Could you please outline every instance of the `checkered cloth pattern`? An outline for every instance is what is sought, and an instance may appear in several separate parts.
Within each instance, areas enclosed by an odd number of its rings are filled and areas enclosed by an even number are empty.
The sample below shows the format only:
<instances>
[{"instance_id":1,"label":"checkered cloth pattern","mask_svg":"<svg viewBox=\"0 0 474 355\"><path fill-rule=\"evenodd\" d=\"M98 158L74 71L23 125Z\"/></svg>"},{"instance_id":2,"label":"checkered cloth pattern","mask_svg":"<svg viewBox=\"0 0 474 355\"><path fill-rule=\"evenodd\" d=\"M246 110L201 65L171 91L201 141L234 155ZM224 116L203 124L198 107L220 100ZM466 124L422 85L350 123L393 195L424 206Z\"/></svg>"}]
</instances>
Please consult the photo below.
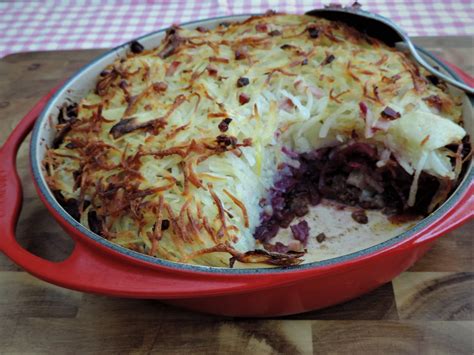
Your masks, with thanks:
<instances>
[{"instance_id":1,"label":"checkered cloth pattern","mask_svg":"<svg viewBox=\"0 0 474 355\"><path fill-rule=\"evenodd\" d=\"M161 2L132 0L60 0L27 2L23 1L0 2L0 57L16 52L51 50L100 48L113 47L139 36L173 24L177 24L193 20L236 14L261 13L269 9L290 13L300 13L326 5L332 1L304 0L245 0L241 1L223 0L166 0ZM364 9L390 18L402 27L412 36L474 35L474 0L452 0L359 0ZM350 5L346 0L342 0L342 5Z\"/></svg>"}]
</instances>

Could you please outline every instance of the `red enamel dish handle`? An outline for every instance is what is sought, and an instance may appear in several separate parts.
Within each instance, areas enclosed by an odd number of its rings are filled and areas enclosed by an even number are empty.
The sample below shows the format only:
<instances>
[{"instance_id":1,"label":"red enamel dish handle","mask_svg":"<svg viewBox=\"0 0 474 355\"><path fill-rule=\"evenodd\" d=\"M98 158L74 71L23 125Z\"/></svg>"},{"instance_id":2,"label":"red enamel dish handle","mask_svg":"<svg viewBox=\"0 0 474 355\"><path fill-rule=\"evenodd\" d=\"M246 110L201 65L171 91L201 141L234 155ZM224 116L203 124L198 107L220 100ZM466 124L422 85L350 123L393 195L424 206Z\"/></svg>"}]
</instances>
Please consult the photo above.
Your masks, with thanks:
<instances>
[{"instance_id":1,"label":"red enamel dish handle","mask_svg":"<svg viewBox=\"0 0 474 355\"><path fill-rule=\"evenodd\" d=\"M102 252L87 245L79 238L75 238L75 246L73 252L66 260L59 262L48 261L34 255L22 248L15 239L15 230L22 204L22 188L16 169L16 157L19 146L31 130L38 116L55 91L55 89L41 99L16 127L0 150L0 250L17 264L33 275L48 282L65 287L82 291L112 295L142 298L177 298L218 294L246 290L249 286L253 289L270 286L269 280L256 280L247 276L230 278L219 276L210 278L208 274L196 272L188 272L178 271L166 268L158 270L140 265L134 265L126 260Z\"/></svg>"}]
</instances>

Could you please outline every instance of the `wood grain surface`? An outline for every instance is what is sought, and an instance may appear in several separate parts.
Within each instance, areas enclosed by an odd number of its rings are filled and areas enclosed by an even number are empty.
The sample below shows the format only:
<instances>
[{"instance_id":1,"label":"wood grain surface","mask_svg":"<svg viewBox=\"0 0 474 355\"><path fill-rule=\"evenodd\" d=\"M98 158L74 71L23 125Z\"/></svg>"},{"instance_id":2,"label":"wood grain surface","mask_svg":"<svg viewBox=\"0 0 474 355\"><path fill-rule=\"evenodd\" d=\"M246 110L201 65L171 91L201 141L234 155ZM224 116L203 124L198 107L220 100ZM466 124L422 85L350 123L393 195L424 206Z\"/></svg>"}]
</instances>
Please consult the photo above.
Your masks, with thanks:
<instances>
[{"instance_id":1,"label":"wood grain surface","mask_svg":"<svg viewBox=\"0 0 474 355\"><path fill-rule=\"evenodd\" d=\"M157 301L120 299L80 293L51 285L37 279L24 272L0 253L0 353L4 354L149 353L209 354L218 353L238 354L242 353L323 354L397 354L401 353L442 354L474 354L474 258L473 254L474 226L472 222L438 239L434 246L417 264L388 284L364 296L346 303L326 309L287 317L260 320L227 318L195 313L163 304ZM39 98L102 51L41 52L10 55L0 60L0 143L4 142L8 134ZM22 145L18 158L18 167L24 190L23 210L17 229L17 238L24 247L33 253L51 260L63 260L73 248L73 242L63 233L37 197L29 174L26 144ZM457 64L472 75L474 71L473 37L417 38L416 42L439 56Z\"/></svg>"}]
</instances>

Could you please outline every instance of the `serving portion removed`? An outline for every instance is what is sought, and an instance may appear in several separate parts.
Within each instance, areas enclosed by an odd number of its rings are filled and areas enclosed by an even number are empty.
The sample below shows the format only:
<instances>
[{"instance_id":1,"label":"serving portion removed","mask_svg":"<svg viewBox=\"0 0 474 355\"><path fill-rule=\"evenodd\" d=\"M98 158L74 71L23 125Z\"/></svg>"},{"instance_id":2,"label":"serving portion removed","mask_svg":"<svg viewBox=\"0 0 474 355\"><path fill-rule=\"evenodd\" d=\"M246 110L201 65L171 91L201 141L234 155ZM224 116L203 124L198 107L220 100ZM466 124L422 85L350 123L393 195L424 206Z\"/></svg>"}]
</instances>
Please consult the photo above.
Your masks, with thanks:
<instances>
[{"instance_id":1,"label":"serving portion removed","mask_svg":"<svg viewBox=\"0 0 474 355\"><path fill-rule=\"evenodd\" d=\"M46 181L58 200L69 213L92 231L115 243L146 254L174 261L214 266L228 266L260 263L286 266L343 254L395 236L443 203L456 186L471 148L463 127L461 99L448 91L446 85L421 70L405 54L342 24L308 16L268 14L236 23L224 23L213 29L172 27L159 47L146 49L138 42L131 42L129 53L104 69L97 81L96 89L78 102L65 102L58 118L56 139L46 153L43 164ZM353 235L352 239L334 238L337 233Z\"/></svg>"}]
</instances>

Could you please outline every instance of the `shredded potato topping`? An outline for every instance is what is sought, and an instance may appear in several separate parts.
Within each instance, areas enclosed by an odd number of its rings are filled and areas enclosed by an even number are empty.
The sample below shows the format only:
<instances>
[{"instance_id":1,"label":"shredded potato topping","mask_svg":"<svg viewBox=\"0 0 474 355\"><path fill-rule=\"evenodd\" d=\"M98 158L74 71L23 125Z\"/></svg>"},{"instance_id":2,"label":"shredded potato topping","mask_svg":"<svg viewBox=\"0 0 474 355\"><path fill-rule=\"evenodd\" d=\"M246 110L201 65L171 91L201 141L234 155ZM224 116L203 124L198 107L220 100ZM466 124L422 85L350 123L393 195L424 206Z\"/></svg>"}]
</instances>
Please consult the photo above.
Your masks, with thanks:
<instances>
[{"instance_id":1,"label":"shredded potato topping","mask_svg":"<svg viewBox=\"0 0 474 355\"><path fill-rule=\"evenodd\" d=\"M461 126L461 99L448 93L445 87L428 82L427 75L404 54L342 24L312 17L269 13L237 23L223 24L213 29L171 27L159 47L146 49L135 42L128 55L104 69L97 81L96 90L85 97L74 107L63 107L58 125L58 136L43 161L49 186L67 203L76 205L80 222L105 238L132 250L173 261L215 266L227 266L235 261L287 265L299 263L301 254L281 254L263 251L253 235L262 211L259 201L266 197L278 173L278 166L291 160L281 147L300 153L347 142L352 139L374 143L380 150L383 165L391 152L403 168L414 177L409 203L416 199L417 179L422 171L448 181L457 179L460 170L454 168L446 145L460 143L466 133Z\"/></svg>"}]
</instances>

